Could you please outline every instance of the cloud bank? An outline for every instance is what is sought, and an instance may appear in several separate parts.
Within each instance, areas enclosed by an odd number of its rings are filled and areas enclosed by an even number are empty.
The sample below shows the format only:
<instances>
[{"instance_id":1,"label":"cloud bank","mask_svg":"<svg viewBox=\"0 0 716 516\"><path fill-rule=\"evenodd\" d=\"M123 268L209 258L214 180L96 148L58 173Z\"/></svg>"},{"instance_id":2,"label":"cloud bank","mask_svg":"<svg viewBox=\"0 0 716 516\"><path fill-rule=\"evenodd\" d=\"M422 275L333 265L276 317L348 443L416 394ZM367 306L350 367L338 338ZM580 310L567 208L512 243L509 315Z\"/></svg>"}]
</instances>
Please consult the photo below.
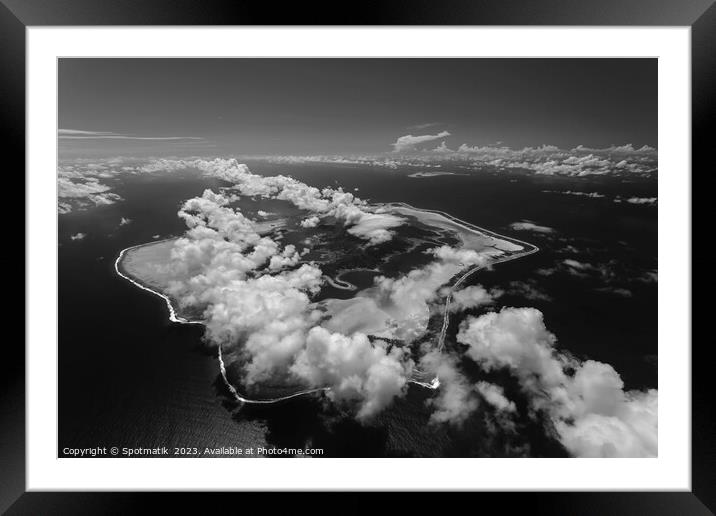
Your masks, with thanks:
<instances>
[{"instance_id":1,"label":"cloud bank","mask_svg":"<svg viewBox=\"0 0 716 516\"><path fill-rule=\"evenodd\" d=\"M166 292L183 308L202 309L207 341L238 353L243 363L243 383L250 386L281 379L293 382L299 381L311 387L331 387L327 396L335 402L352 408L359 420L368 420L405 392L413 367L409 352L379 339L371 341L366 334L359 332L344 334L324 328L321 324L325 316L311 300L322 284L324 273L313 263L300 263L300 255L292 244L284 246L272 239L258 233L254 222L231 206L231 188L223 195L207 189L202 196L186 201L178 213L188 227L184 236L176 241L167 270L172 279ZM373 238L377 227L371 213L354 209L353 198L338 191L320 192L290 180L254 179L241 168L237 190L280 197L344 221L367 239ZM221 171L233 174L238 171L220 167Z\"/></svg>"},{"instance_id":2,"label":"cloud bank","mask_svg":"<svg viewBox=\"0 0 716 516\"><path fill-rule=\"evenodd\" d=\"M205 138L196 137L162 136L137 136L105 131L93 131L66 129L58 129L58 138L68 140L72 139L87 140L97 139L110 140L166 140L170 141L175 140L202 140Z\"/></svg>"},{"instance_id":3,"label":"cloud bank","mask_svg":"<svg viewBox=\"0 0 716 516\"><path fill-rule=\"evenodd\" d=\"M528 396L532 410L546 414L553 425L557 437L570 453L579 457L652 457L657 455L657 390L625 391L623 382L618 374L610 365L590 360L580 361L555 350L556 337L546 329L541 312L532 308L504 308L499 312L494 312L466 320L461 326L458 341L468 346L467 355L487 370L507 368L518 380L522 389Z\"/></svg>"},{"instance_id":4,"label":"cloud bank","mask_svg":"<svg viewBox=\"0 0 716 516\"><path fill-rule=\"evenodd\" d=\"M240 195L278 199L290 202L299 208L313 213L304 222L304 227L314 227L323 218L331 217L341 222L347 229L348 233L365 240L371 245L377 245L391 240L394 234L391 230L405 223L404 219L391 214L374 210L364 201L341 188L325 188L320 190L287 176L262 176L251 173L247 166L239 163L234 159L217 159L211 161L205 160L180 161L159 160L148 165L153 170L161 169L196 168L207 174L229 181Z\"/></svg>"},{"instance_id":5,"label":"cloud bank","mask_svg":"<svg viewBox=\"0 0 716 516\"><path fill-rule=\"evenodd\" d=\"M571 149L564 149L551 145L535 147L514 148L494 145L474 146L463 144L454 149L445 140L435 147L427 148L432 142L450 136L447 130L436 134L400 136L392 145L392 152L381 154L345 155L246 156L245 159L260 160L284 164L323 163L366 166L396 170L403 167L440 168L455 167L476 172L485 171L525 172L542 175L577 177L606 176L627 176L650 177L656 174L658 167L658 151L648 145L637 148L631 145L612 146L603 148L593 148L580 145Z\"/></svg>"},{"instance_id":6,"label":"cloud bank","mask_svg":"<svg viewBox=\"0 0 716 516\"><path fill-rule=\"evenodd\" d=\"M533 221L523 220L523 221L511 223L509 227L514 230L519 231L529 231L539 233L554 233L555 231L553 228L536 224Z\"/></svg>"}]
</instances>

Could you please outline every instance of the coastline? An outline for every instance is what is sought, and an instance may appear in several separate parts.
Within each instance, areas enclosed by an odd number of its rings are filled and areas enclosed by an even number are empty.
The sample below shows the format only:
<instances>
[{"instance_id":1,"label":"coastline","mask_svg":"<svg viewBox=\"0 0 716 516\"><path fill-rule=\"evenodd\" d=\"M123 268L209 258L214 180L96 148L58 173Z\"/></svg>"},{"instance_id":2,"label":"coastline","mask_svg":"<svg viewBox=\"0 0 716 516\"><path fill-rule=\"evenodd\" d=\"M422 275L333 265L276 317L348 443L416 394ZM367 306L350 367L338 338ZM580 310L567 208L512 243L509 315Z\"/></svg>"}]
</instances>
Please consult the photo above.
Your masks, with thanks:
<instances>
[{"instance_id":1,"label":"coastline","mask_svg":"<svg viewBox=\"0 0 716 516\"><path fill-rule=\"evenodd\" d=\"M176 311L173 306L169 297L147 286L123 273L120 268L120 264L126 252L144 246L173 240L173 237L155 241L147 243L131 246L122 250L114 263L115 270L118 275L141 289L152 293L160 297L165 301L169 314L169 320L172 322L184 324L203 324L203 321L192 321L184 318L177 315Z\"/></svg>"}]
</instances>

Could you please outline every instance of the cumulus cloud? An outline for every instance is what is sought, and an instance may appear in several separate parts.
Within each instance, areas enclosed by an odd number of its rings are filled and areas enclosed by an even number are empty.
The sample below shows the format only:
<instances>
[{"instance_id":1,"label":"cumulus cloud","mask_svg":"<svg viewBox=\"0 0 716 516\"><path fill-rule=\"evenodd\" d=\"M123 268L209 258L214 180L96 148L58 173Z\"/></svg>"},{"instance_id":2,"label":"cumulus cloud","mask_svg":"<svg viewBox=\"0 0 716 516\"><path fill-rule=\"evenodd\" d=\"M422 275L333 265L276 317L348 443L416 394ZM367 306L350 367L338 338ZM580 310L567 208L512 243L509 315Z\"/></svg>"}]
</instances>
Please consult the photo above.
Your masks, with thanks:
<instances>
[{"instance_id":1,"label":"cumulus cloud","mask_svg":"<svg viewBox=\"0 0 716 516\"><path fill-rule=\"evenodd\" d=\"M615 278L615 274L613 270L613 262L607 263L594 264L573 259L563 259L562 264L567 267L559 267L563 270L566 270L567 273L573 276L583 278L591 276L597 277L606 282L613 280Z\"/></svg>"},{"instance_id":2,"label":"cumulus cloud","mask_svg":"<svg viewBox=\"0 0 716 516\"><path fill-rule=\"evenodd\" d=\"M305 228L312 228L317 226L320 221L320 218L316 216L310 216L312 217L308 217L300 222L300 225Z\"/></svg>"},{"instance_id":3,"label":"cumulus cloud","mask_svg":"<svg viewBox=\"0 0 716 516\"><path fill-rule=\"evenodd\" d=\"M433 410L430 417L431 423L449 423L457 426L462 425L467 418L478 409L479 403L472 385L467 380L457 367L456 358L435 350L424 355L420 363L422 369L429 372L438 378L439 384L437 395L427 400L427 405Z\"/></svg>"},{"instance_id":4,"label":"cumulus cloud","mask_svg":"<svg viewBox=\"0 0 716 516\"><path fill-rule=\"evenodd\" d=\"M123 200L120 195L113 191L115 184L125 175L144 173L144 166L139 165L140 161L129 158L112 158L97 160L77 158L77 159L61 161L57 169L58 207L58 213L62 214L80 210L85 210L97 206L113 204ZM146 172L155 172L148 169Z\"/></svg>"},{"instance_id":5,"label":"cumulus cloud","mask_svg":"<svg viewBox=\"0 0 716 516\"><path fill-rule=\"evenodd\" d=\"M512 148L499 144L481 146L461 145L454 150L445 142L432 149L420 144L430 142L444 137L437 135L425 135L430 139L425 142L414 143L413 139L424 137L407 135L402 142L398 139L393 145L395 152L365 155L258 156L251 156L246 159L269 161L273 163L298 164L315 162L367 166L394 170L402 167L439 168L447 166L458 166L462 169L500 171L517 170L536 174L575 177L588 177L596 175L608 175L649 177L656 173L658 166L658 154L656 149L646 146L635 148L629 145L594 148L579 146L572 149L562 149L552 145L544 145L536 147Z\"/></svg>"},{"instance_id":6,"label":"cumulus cloud","mask_svg":"<svg viewBox=\"0 0 716 516\"><path fill-rule=\"evenodd\" d=\"M617 372L609 364L588 360L583 362L555 350L556 337L546 329L541 312L532 308L505 308L499 311L468 319L461 326L457 341L470 346L466 354L487 370L506 368L516 377L523 391L528 395L531 409L546 415L552 424L559 440L571 454L581 457L652 457L657 455L657 390L625 391L623 382Z\"/></svg>"},{"instance_id":7,"label":"cumulus cloud","mask_svg":"<svg viewBox=\"0 0 716 516\"><path fill-rule=\"evenodd\" d=\"M246 164L240 164L234 159L218 159L211 160L158 160L147 166L153 170L161 169L196 168L205 173L233 183L233 188L241 195L277 199L290 202L300 209L313 213L303 221L306 228L318 223L317 217L333 217L346 227L348 233L363 239L370 245L376 245L391 240L394 234L392 230L406 222L403 218L374 210L364 201L348 192L344 192L341 188L329 188L317 189L288 176L262 176L251 173Z\"/></svg>"},{"instance_id":8,"label":"cumulus cloud","mask_svg":"<svg viewBox=\"0 0 716 516\"><path fill-rule=\"evenodd\" d=\"M403 152L417 150L418 145L446 137L451 135L448 131L442 131L433 135L405 135L400 137L392 144L394 152Z\"/></svg>"},{"instance_id":9,"label":"cumulus cloud","mask_svg":"<svg viewBox=\"0 0 716 516\"><path fill-rule=\"evenodd\" d=\"M293 245L282 246L272 239L257 233L255 223L230 206L230 197L207 189L202 196L187 200L178 212L188 228L184 236L175 241L167 271L171 278L167 292L183 308L202 308L206 340L238 354L242 364L242 382L249 387L283 379L293 383L300 382L312 387L330 389L326 395L334 401L352 407L359 421L368 420L405 392L413 367L409 352L380 340L370 341L366 335L359 332L343 334L321 327L324 315L311 300L322 284L323 273L316 265L300 262L300 255Z\"/></svg>"},{"instance_id":10,"label":"cumulus cloud","mask_svg":"<svg viewBox=\"0 0 716 516\"><path fill-rule=\"evenodd\" d=\"M419 366L422 371L428 372L436 377L439 383L436 395L428 399L425 404L433 410L430 417L430 423L446 423L456 426L461 426L480 406L480 398L495 410L502 426L506 428L511 428L515 425L506 416L513 414L517 411L515 403L507 398L502 387L485 381L479 381L473 385L459 369L457 357L437 350L432 350L421 358Z\"/></svg>"},{"instance_id":11,"label":"cumulus cloud","mask_svg":"<svg viewBox=\"0 0 716 516\"><path fill-rule=\"evenodd\" d=\"M657 283L658 279L658 270L648 270L640 275L636 280L643 283Z\"/></svg>"},{"instance_id":12,"label":"cumulus cloud","mask_svg":"<svg viewBox=\"0 0 716 516\"><path fill-rule=\"evenodd\" d=\"M633 295L632 291L626 288L618 287L604 287L596 289L597 291L615 295L621 297L626 297L624 298L632 297Z\"/></svg>"},{"instance_id":13,"label":"cumulus cloud","mask_svg":"<svg viewBox=\"0 0 716 516\"><path fill-rule=\"evenodd\" d=\"M405 219L393 215L361 212L354 220L356 220L347 232L364 239L368 241L371 245L375 245L389 241L393 238L394 233L390 230L403 224ZM351 219L347 219L348 223L351 223Z\"/></svg>"},{"instance_id":14,"label":"cumulus cloud","mask_svg":"<svg viewBox=\"0 0 716 516\"><path fill-rule=\"evenodd\" d=\"M454 151L448 148L445 141L442 141L440 145L433 149L433 152L442 153L450 153L454 152Z\"/></svg>"},{"instance_id":15,"label":"cumulus cloud","mask_svg":"<svg viewBox=\"0 0 716 516\"><path fill-rule=\"evenodd\" d=\"M408 135L400 137L392 144L394 151L386 154L360 155L266 156L253 156L249 158L281 163L301 163L314 162L361 165L393 169L404 167L439 168L447 165L476 170L519 170L541 175L551 175L575 177L587 177L595 175L624 175L651 176L657 172L658 156L656 149L646 146L637 149L630 145L595 148L580 146L570 149L562 149L552 145L543 145L536 147L513 148L496 144L475 147L464 143L456 149L451 148L445 140L431 150L426 144L449 136L448 130L437 134L416 136Z\"/></svg>"},{"instance_id":16,"label":"cumulus cloud","mask_svg":"<svg viewBox=\"0 0 716 516\"><path fill-rule=\"evenodd\" d=\"M647 154L655 152L655 148L645 145L637 149L631 144L627 144L623 145L611 145L610 147L602 148L592 148L579 145L573 149L574 151L608 153L613 154Z\"/></svg>"},{"instance_id":17,"label":"cumulus cloud","mask_svg":"<svg viewBox=\"0 0 716 516\"><path fill-rule=\"evenodd\" d=\"M543 193L552 193L564 195L579 196L591 198L603 198L606 196L597 192L590 192L574 191L570 190L566 191L542 190Z\"/></svg>"},{"instance_id":18,"label":"cumulus cloud","mask_svg":"<svg viewBox=\"0 0 716 516\"><path fill-rule=\"evenodd\" d=\"M515 403L507 398L504 393L504 389L497 385L483 381L479 381L475 386L475 387L485 400L497 410L502 412L515 413L517 409Z\"/></svg>"},{"instance_id":19,"label":"cumulus cloud","mask_svg":"<svg viewBox=\"0 0 716 516\"><path fill-rule=\"evenodd\" d=\"M443 246L428 251L438 259L423 267L414 269L408 273L397 278L378 277L375 281L375 288L363 294L371 299L371 303L378 306L379 310L389 315L392 328L391 337L410 341L422 334L430 317L432 303L437 297L441 288L463 268L487 263L488 257L473 250L455 249L448 246Z\"/></svg>"},{"instance_id":20,"label":"cumulus cloud","mask_svg":"<svg viewBox=\"0 0 716 516\"><path fill-rule=\"evenodd\" d=\"M472 250L457 249L445 246L426 251L436 259L424 266L413 269L406 274L395 277L379 276L375 278L373 287L360 291L352 299L332 299L321 302L328 318L324 323L325 327L334 331L349 333L358 331L383 338L395 339L410 343L424 334L431 316L443 310L443 302L449 291L446 286L453 277L465 268L487 263L489 256Z\"/></svg>"},{"instance_id":21,"label":"cumulus cloud","mask_svg":"<svg viewBox=\"0 0 716 516\"><path fill-rule=\"evenodd\" d=\"M332 400L339 402L348 401L358 404L357 418L363 420L372 417L391 403L395 397L404 395L413 365L413 362L402 348L395 346L389 347L386 342L378 340L371 343L366 335L359 333L348 336L332 332L320 327L314 327L307 334L305 346L298 354L290 370L297 376L306 380L312 385L327 385L332 386L328 395Z\"/></svg>"},{"instance_id":22,"label":"cumulus cloud","mask_svg":"<svg viewBox=\"0 0 716 516\"><path fill-rule=\"evenodd\" d=\"M624 200L624 202L632 204L643 205L647 205L652 206L657 204L658 199L655 197L643 198L645 197L631 197Z\"/></svg>"},{"instance_id":23,"label":"cumulus cloud","mask_svg":"<svg viewBox=\"0 0 716 516\"><path fill-rule=\"evenodd\" d=\"M555 231L553 228L546 226L539 225L527 220L524 220L519 222L515 222L509 225L511 229L519 231L528 231L540 233L554 233Z\"/></svg>"},{"instance_id":24,"label":"cumulus cloud","mask_svg":"<svg viewBox=\"0 0 716 516\"><path fill-rule=\"evenodd\" d=\"M207 189L202 196L187 200L178 212L187 225L187 232L175 242L166 272L171 278L167 292L178 303L179 309L202 310L206 341L216 344L240 361L242 383L249 388L277 381L299 382L311 387L329 388L326 395L337 403L352 407L359 420L366 421L404 393L414 367L409 348L393 345L379 336L370 338L362 331L336 328L333 319L340 319L341 313L332 313L311 300L323 284L323 273L315 264L303 263L293 245L282 246L270 237L257 231L257 224L231 205L231 189L219 194ZM385 332L392 339L410 340L424 332L431 305L443 285L465 267L487 263L487 257L474 251L443 246L429 251L434 261L399 278L378 278L373 288L363 292L363 298L391 320ZM274 182L268 183L250 180L239 184L250 191L285 197L305 206L312 206L366 235L400 222L387 213L367 211L366 206L354 204L353 198L342 192L314 192L288 182L288 194ZM434 406L437 412L436 420L453 420L449 406L459 400L461 389L468 387L463 411L476 403L476 392L442 367L445 388ZM475 288L458 295L459 302L473 305L479 301Z\"/></svg>"},{"instance_id":25,"label":"cumulus cloud","mask_svg":"<svg viewBox=\"0 0 716 516\"><path fill-rule=\"evenodd\" d=\"M463 288L452 293L452 298L450 307L451 311L457 312L481 306L493 304L497 298L504 293L498 289L492 289L489 291L480 285L476 285Z\"/></svg>"},{"instance_id":26,"label":"cumulus cloud","mask_svg":"<svg viewBox=\"0 0 716 516\"><path fill-rule=\"evenodd\" d=\"M534 281L527 281L523 282L513 281L508 283L506 291L507 294L515 296L519 296L530 301L543 301L547 302L552 301L552 298L547 294L538 289Z\"/></svg>"},{"instance_id":27,"label":"cumulus cloud","mask_svg":"<svg viewBox=\"0 0 716 516\"><path fill-rule=\"evenodd\" d=\"M109 205L121 200L119 195L110 191L110 187L102 183L95 177L68 177L61 175L57 179L58 195L58 212L62 214L71 212L75 207L82 208L92 205L98 206L103 205Z\"/></svg>"},{"instance_id":28,"label":"cumulus cloud","mask_svg":"<svg viewBox=\"0 0 716 516\"><path fill-rule=\"evenodd\" d=\"M583 282L595 291L626 298L633 296L633 288L637 284L647 284L656 282L657 276L656 270L642 270L637 264L633 264L628 261L618 261L612 258L602 261L598 261L593 259L588 262L583 259L568 258L557 261L552 267L536 269L536 274L543 276L550 276L556 274L568 275ZM575 253L579 251L569 246L565 251ZM532 297L532 299L539 299L539 297ZM585 255L582 251L580 256ZM508 288L508 293L512 289Z\"/></svg>"}]
</instances>

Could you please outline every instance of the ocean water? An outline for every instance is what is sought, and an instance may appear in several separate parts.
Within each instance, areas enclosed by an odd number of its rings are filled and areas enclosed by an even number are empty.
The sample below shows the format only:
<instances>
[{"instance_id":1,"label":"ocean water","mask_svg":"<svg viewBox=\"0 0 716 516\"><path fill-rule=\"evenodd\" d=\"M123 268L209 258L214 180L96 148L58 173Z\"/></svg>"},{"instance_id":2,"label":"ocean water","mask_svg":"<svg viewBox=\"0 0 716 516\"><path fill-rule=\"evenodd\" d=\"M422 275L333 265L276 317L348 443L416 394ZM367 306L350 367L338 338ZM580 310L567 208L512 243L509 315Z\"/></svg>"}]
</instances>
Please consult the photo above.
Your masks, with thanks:
<instances>
[{"instance_id":1,"label":"ocean water","mask_svg":"<svg viewBox=\"0 0 716 516\"><path fill-rule=\"evenodd\" d=\"M431 425L426 402L434 392L415 385L371 424L364 426L318 397L302 397L272 405L237 405L224 390L215 356L201 343L202 327L169 323L164 301L115 275L114 262L122 248L183 233L185 224L175 215L182 201L224 183L189 172L142 175L123 178L114 189L125 201L59 216L59 457L64 447L262 447L323 448L326 457L424 456L564 456L564 449L545 434L541 422L523 421L517 436L493 432L476 413L461 428ZM498 306L533 306L544 312L546 327L558 336L558 348L576 356L610 363L621 375L627 389L657 388L657 286L640 278L657 268L657 207L615 203L613 197L656 197L656 180L608 178L559 178L518 173L409 178L405 172L353 166L318 165L284 166L250 162L252 172L266 174L285 173L316 187L339 185L365 199L377 202L403 201L421 208L443 210L470 223L538 245L541 252L474 274L469 283L502 289L512 282L529 283L544 296L532 300L514 291L501 297ZM566 258L605 266L611 279L582 278L567 273L563 263ZM555 233L543 234L512 231L508 225L522 219L553 228ZM492 375L520 405L519 391L509 375ZM544 192L569 190L602 193L603 199ZM463 366L474 381L487 376L467 362ZM69 236L81 232L88 236L73 242ZM133 219L130 224L119 227L121 217ZM613 292L616 288L628 289L630 296ZM547 276L538 271L555 270Z\"/></svg>"}]
</instances>

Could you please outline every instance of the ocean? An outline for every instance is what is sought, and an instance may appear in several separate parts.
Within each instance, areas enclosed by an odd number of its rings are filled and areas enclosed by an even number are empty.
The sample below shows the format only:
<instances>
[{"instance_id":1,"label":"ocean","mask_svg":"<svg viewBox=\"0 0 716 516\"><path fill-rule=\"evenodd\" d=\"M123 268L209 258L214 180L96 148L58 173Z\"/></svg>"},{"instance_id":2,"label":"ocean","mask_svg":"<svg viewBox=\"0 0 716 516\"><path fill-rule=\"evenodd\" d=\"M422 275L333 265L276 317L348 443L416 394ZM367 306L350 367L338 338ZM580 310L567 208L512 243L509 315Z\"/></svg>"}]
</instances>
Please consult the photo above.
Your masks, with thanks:
<instances>
[{"instance_id":1,"label":"ocean","mask_svg":"<svg viewBox=\"0 0 716 516\"><path fill-rule=\"evenodd\" d=\"M430 424L426 402L434 392L412 384L407 394L368 425L360 425L350 415L314 396L293 399L271 405L238 405L227 394L219 376L216 356L202 344L202 327L170 323L164 301L117 276L113 263L123 248L184 232L184 223L175 215L182 201L225 183L188 172L123 176L113 188L125 201L59 216L59 416L58 457L68 456L63 448L120 447L216 448L225 447L322 448L326 457L563 456L566 451L536 423L525 421L517 435L497 435L476 415L459 427ZM539 295L507 289L498 306L531 306L543 311L546 327L558 337L557 348L580 358L609 362L620 374L627 389L657 388L657 285L648 276L657 269L658 207L614 202L614 198L657 197L657 180L610 177L566 178L516 172L410 178L406 171L333 164L285 165L258 162L249 164L254 174L289 174L312 186L339 186L373 202L402 201L421 208L440 210L495 232L527 241L540 247L540 252L475 274L468 283L503 289L511 283L530 284ZM571 274L565 259L601 265L598 277ZM554 229L548 233L514 231L509 224L525 220ZM516 398L517 388L508 376L491 373ZM473 380L486 377L478 368L464 364ZM602 198L556 193L569 191L598 192ZM71 240L70 235L86 233L85 239ZM120 218L131 218L131 223L119 227Z\"/></svg>"}]
</instances>

